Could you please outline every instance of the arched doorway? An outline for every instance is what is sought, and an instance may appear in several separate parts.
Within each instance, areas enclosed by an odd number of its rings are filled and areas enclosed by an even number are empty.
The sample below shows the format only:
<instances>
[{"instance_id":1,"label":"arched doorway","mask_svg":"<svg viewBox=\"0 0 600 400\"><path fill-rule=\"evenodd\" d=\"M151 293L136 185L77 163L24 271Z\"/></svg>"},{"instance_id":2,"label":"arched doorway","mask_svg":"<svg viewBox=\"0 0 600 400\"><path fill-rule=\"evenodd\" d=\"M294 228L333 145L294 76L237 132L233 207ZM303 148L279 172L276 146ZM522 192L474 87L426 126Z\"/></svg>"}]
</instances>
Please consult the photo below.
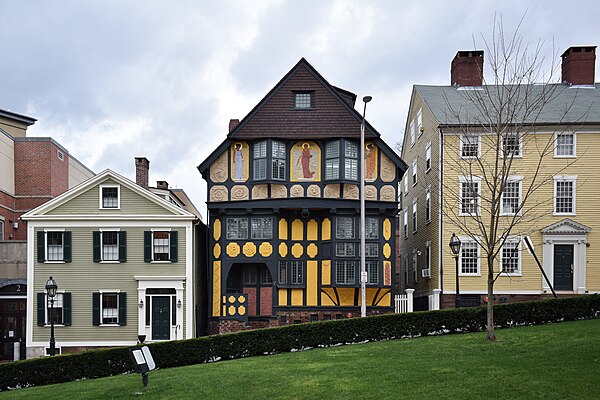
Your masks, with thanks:
<instances>
[{"instance_id":1,"label":"arched doorway","mask_svg":"<svg viewBox=\"0 0 600 400\"><path fill-rule=\"evenodd\" d=\"M227 278L226 285L226 293L246 293L248 296L248 316L272 316L273 294L273 279L267 265L263 263L235 263L232 267Z\"/></svg>"}]
</instances>

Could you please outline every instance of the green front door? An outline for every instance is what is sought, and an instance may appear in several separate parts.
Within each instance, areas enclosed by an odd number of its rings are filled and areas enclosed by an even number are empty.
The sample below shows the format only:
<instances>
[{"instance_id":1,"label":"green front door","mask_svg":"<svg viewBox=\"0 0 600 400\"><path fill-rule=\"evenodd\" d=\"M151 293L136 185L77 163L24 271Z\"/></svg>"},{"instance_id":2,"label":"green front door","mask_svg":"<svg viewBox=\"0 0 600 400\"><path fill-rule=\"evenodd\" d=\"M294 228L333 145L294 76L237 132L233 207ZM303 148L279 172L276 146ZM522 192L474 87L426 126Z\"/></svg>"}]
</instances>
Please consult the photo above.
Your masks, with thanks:
<instances>
[{"instance_id":1,"label":"green front door","mask_svg":"<svg viewBox=\"0 0 600 400\"><path fill-rule=\"evenodd\" d=\"M170 296L152 296L152 340L170 340L170 306L171 300Z\"/></svg>"}]
</instances>

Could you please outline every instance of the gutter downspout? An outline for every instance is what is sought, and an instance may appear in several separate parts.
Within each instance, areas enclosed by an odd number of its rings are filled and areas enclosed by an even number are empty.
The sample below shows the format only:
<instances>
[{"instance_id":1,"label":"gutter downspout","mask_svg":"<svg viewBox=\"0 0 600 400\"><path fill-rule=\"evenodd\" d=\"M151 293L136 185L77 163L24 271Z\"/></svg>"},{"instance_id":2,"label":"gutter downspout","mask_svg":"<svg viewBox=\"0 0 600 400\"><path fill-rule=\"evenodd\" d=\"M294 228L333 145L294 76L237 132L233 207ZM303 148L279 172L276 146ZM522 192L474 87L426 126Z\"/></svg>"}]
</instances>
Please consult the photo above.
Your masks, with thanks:
<instances>
[{"instance_id":1,"label":"gutter downspout","mask_svg":"<svg viewBox=\"0 0 600 400\"><path fill-rule=\"evenodd\" d=\"M438 237L438 249L439 253L438 258L438 287L440 290L440 309L442 309L444 292L443 287L443 207L443 199L444 191L443 193L444 181L444 136L441 127L439 130L440 134L439 155L439 180L438 178L439 185L438 208L439 228Z\"/></svg>"}]
</instances>

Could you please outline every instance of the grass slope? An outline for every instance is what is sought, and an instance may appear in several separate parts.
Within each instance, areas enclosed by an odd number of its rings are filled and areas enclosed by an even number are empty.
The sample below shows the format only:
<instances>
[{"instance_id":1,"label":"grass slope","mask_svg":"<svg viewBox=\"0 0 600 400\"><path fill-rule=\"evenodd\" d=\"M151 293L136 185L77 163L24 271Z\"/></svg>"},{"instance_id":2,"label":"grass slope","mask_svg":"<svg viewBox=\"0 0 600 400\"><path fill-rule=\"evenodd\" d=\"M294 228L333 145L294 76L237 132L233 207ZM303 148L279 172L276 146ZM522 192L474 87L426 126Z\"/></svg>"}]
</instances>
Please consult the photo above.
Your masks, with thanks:
<instances>
[{"instance_id":1,"label":"grass slope","mask_svg":"<svg viewBox=\"0 0 600 400\"><path fill-rule=\"evenodd\" d=\"M439 398L482 399L600 399L600 319L532 327L516 328L498 331L498 342L488 343L482 333L429 337L373 343L258 357L155 371L150 373L149 388L142 390L141 377L135 374L26 389L0 393L0 399L117 399L140 398L135 392L143 392L143 399L411 399Z\"/></svg>"}]
</instances>

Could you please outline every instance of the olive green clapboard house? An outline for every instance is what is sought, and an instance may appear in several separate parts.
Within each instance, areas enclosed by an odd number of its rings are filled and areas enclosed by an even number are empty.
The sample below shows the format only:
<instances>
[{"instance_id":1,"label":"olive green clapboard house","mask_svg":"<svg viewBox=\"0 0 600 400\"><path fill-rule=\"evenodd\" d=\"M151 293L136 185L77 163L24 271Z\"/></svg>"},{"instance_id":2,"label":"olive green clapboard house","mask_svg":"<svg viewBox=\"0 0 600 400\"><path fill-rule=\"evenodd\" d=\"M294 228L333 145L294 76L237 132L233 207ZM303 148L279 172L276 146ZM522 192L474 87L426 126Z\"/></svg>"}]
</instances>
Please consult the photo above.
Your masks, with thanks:
<instances>
[{"instance_id":1,"label":"olive green clapboard house","mask_svg":"<svg viewBox=\"0 0 600 400\"><path fill-rule=\"evenodd\" d=\"M78 351L87 348L134 345L138 340L155 341L191 338L194 334L193 313L195 301L195 284L193 248L195 216L110 170L106 170L49 202L29 212L22 217L28 222L28 236L27 275L28 280L27 341L27 359L47 354L50 335L50 311L45 290L46 281L51 275L58 284L58 293L54 302L56 347L63 353Z\"/></svg>"}]
</instances>

